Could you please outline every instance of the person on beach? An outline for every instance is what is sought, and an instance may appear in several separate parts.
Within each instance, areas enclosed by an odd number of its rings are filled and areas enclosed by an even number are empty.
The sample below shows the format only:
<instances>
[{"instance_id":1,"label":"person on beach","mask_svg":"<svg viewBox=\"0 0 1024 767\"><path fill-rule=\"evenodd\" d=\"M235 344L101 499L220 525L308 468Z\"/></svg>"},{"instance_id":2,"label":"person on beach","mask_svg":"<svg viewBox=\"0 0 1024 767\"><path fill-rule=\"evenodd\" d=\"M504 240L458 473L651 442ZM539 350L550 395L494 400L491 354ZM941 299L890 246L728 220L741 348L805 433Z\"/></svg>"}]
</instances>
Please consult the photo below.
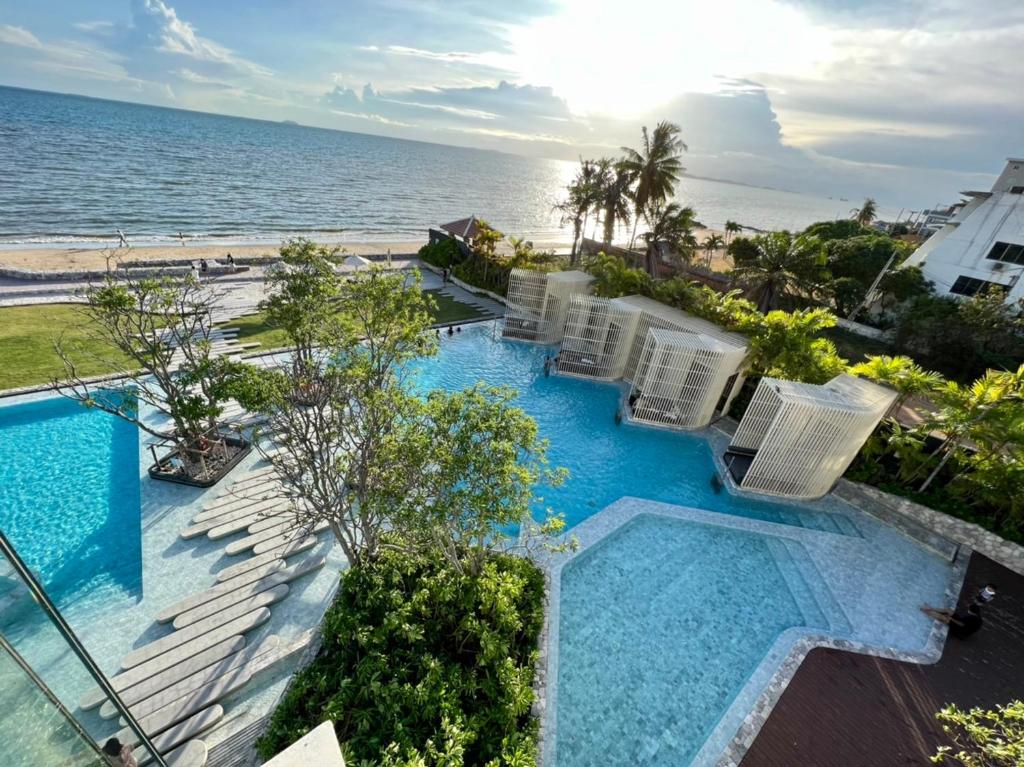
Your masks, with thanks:
<instances>
[{"instance_id":1,"label":"person on beach","mask_svg":"<svg viewBox=\"0 0 1024 767\"><path fill-rule=\"evenodd\" d=\"M184 247L185 245L185 239L183 234L180 230L178 234L182 246Z\"/></svg>"},{"instance_id":2,"label":"person on beach","mask_svg":"<svg viewBox=\"0 0 1024 767\"><path fill-rule=\"evenodd\" d=\"M920 608L927 616L949 626L949 634L958 639L965 639L978 631L983 625L979 604L973 603L965 609L961 608L954 611L924 605Z\"/></svg>"},{"instance_id":3,"label":"person on beach","mask_svg":"<svg viewBox=\"0 0 1024 767\"><path fill-rule=\"evenodd\" d=\"M108 764L112 767L138 767L138 763L133 754L130 746L121 743L117 737L111 737L104 745L102 750Z\"/></svg>"},{"instance_id":4,"label":"person on beach","mask_svg":"<svg viewBox=\"0 0 1024 767\"><path fill-rule=\"evenodd\" d=\"M200 260L200 271L204 274L208 273L209 268L208 263L205 258Z\"/></svg>"},{"instance_id":5,"label":"person on beach","mask_svg":"<svg viewBox=\"0 0 1024 767\"><path fill-rule=\"evenodd\" d=\"M122 230L118 228L116 231L119 238L119 242L118 247L128 247L128 243L125 235Z\"/></svg>"},{"instance_id":6,"label":"person on beach","mask_svg":"<svg viewBox=\"0 0 1024 767\"><path fill-rule=\"evenodd\" d=\"M233 272L235 266L235 262L233 257L231 253L229 252L226 257L226 263Z\"/></svg>"}]
</instances>

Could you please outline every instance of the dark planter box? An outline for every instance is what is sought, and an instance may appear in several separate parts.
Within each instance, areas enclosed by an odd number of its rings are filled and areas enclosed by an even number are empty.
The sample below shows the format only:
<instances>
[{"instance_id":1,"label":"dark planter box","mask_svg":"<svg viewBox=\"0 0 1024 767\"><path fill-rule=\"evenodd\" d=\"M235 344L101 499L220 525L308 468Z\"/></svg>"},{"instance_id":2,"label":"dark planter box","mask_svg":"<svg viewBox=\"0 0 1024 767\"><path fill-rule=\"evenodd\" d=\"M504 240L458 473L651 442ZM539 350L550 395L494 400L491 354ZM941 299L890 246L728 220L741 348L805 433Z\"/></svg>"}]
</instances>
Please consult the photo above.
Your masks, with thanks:
<instances>
[{"instance_id":1,"label":"dark planter box","mask_svg":"<svg viewBox=\"0 0 1024 767\"><path fill-rule=\"evenodd\" d=\"M226 463L220 466L218 471L215 475L203 480L191 478L182 473L165 471L161 468L162 464L177 456L179 450L175 449L160 458L158 462L151 464L148 470L149 475L152 479L171 482L196 487L206 488L215 485L222 479L244 458L252 451L252 443L236 434L221 434L221 438L229 445L234 447L238 450Z\"/></svg>"}]
</instances>

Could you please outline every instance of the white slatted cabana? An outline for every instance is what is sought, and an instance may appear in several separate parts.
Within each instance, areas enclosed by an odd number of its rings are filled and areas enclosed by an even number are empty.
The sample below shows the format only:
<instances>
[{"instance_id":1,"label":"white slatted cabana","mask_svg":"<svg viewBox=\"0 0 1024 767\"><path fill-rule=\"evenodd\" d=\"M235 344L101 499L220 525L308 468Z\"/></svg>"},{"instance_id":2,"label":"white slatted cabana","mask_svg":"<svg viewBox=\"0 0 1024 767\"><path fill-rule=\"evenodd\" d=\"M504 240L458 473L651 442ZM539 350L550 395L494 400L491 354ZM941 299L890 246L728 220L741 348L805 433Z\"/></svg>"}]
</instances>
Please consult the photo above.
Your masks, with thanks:
<instances>
[{"instance_id":1,"label":"white slatted cabana","mask_svg":"<svg viewBox=\"0 0 1024 767\"><path fill-rule=\"evenodd\" d=\"M631 346L639 313L619 304L615 300L580 294L570 297L563 337L558 358L558 369L561 373L603 380L615 380L622 377L623 369Z\"/></svg>"},{"instance_id":2,"label":"white slatted cabana","mask_svg":"<svg viewBox=\"0 0 1024 767\"><path fill-rule=\"evenodd\" d=\"M711 421L720 402L731 394L731 385L746 356L746 348L697 332L651 328L648 332L641 354L630 397L632 417L636 421L682 429L702 428Z\"/></svg>"},{"instance_id":3,"label":"white slatted cabana","mask_svg":"<svg viewBox=\"0 0 1024 767\"><path fill-rule=\"evenodd\" d=\"M633 296L612 299L576 295L570 301L557 366L559 373L606 380L624 379L634 384L629 399L634 420L687 430L708 425L716 411L725 411L742 382L742 372L747 354L747 341L743 336L726 331L712 323L645 297Z\"/></svg>"},{"instance_id":4,"label":"white slatted cabana","mask_svg":"<svg viewBox=\"0 0 1024 767\"><path fill-rule=\"evenodd\" d=\"M732 475L742 489L785 497L810 499L825 495L845 471L897 396L895 392L872 382L843 374L821 386L769 378L762 379L726 452L725 459Z\"/></svg>"},{"instance_id":5,"label":"white slatted cabana","mask_svg":"<svg viewBox=\"0 0 1024 767\"><path fill-rule=\"evenodd\" d=\"M544 272L518 268L511 270L506 300L506 310L503 331L503 337L549 344L561 341L571 296L581 294L589 294L592 277L583 271Z\"/></svg>"}]
</instances>

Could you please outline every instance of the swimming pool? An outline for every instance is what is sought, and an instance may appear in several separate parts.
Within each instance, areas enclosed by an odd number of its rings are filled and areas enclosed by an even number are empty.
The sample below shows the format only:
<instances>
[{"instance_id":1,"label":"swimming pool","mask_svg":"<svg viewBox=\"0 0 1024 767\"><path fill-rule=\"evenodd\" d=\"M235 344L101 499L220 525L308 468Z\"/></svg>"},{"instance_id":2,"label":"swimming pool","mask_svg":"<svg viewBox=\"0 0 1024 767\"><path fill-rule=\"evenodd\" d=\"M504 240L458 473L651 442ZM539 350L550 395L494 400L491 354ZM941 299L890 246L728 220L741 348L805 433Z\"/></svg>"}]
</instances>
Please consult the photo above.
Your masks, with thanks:
<instances>
[{"instance_id":1,"label":"swimming pool","mask_svg":"<svg viewBox=\"0 0 1024 767\"><path fill-rule=\"evenodd\" d=\"M793 565L778 557L782 542L758 534L643 514L569 563L562 571L558 684L557 766L568 767L598 763L678 766L689 764L737 693L783 631L796 627L828 630L829 622L808 589L794 593L787 582L800 577Z\"/></svg>"},{"instance_id":2,"label":"swimming pool","mask_svg":"<svg viewBox=\"0 0 1024 767\"><path fill-rule=\"evenodd\" d=\"M548 457L552 466L568 468L569 478L560 487L543 489L543 505L565 515L567 526L572 527L623 496L634 496L765 520L854 535L857 531L846 516L714 491L709 481L716 470L707 440L702 436L614 422L622 392L622 386L555 375L545 377L542 366L548 347L499 340L494 322L466 326L455 336L442 335L439 355L419 362L419 386L425 390L436 388L457 390L484 380L487 384L508 386L520 392L516 404L536 419L541 436L550 441Z\"/></svg>"},{"instance_id":3,"label":"swimming pool","mask_svg":"<svg viewBox=\"0 0 1024 767\"><path fill-rule=\"evenodd\" d=\"M3 491L0 495L0 526L61 609L71 609L83 600L96 601L138 596L142 583L139 453L138 428L113 416L59 397L0 407L0 464L3 468Z\"/></svg>"}]
</instances>

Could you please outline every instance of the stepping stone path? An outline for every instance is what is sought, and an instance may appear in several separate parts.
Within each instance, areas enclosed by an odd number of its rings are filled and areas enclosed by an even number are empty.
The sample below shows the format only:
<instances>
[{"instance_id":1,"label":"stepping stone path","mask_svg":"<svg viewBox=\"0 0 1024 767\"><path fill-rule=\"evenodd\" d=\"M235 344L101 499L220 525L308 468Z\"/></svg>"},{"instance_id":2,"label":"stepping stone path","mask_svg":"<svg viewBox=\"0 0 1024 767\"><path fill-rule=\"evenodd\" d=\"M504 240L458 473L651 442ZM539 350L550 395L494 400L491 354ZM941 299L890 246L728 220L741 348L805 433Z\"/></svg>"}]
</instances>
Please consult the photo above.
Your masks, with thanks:
<instances>
[{"instance_id":1,"label":"stepping stone path","mask_svg":"<svg viewBox=\"0 0 1024 767\"><path fill-rule=\"evenodd\" d=\"M184 540L205 536L211 540L235 538L226 543L225 554L235 555L250 551L251 556L219 570L212 586L163 609L155 617L156 623L171 624L172 632L130 651L121 661L122 671L109 680L156 748L173 767L204 767L209 750L198 737L219 724L226 715L221 701L245 685L257 673L309 645L312 631L286 647L275 634L250 647L245 635L267 622L271 616L270 606L288 595L291 583L325 566L325 555L299 556L316 547L318 534L329 528L324 522L310 530L296 527L288 500L283 498L274 468L263 466L237 481L204 506L181 535ZM118 710L97 687L81 697L81 709L98 709L101 718L116 719ZM234 354L243 346L232 342L225 330L213 348ZM127 727L116 734L123 742L138 745L133 734Z\"/></svg>"}]
</instances>

